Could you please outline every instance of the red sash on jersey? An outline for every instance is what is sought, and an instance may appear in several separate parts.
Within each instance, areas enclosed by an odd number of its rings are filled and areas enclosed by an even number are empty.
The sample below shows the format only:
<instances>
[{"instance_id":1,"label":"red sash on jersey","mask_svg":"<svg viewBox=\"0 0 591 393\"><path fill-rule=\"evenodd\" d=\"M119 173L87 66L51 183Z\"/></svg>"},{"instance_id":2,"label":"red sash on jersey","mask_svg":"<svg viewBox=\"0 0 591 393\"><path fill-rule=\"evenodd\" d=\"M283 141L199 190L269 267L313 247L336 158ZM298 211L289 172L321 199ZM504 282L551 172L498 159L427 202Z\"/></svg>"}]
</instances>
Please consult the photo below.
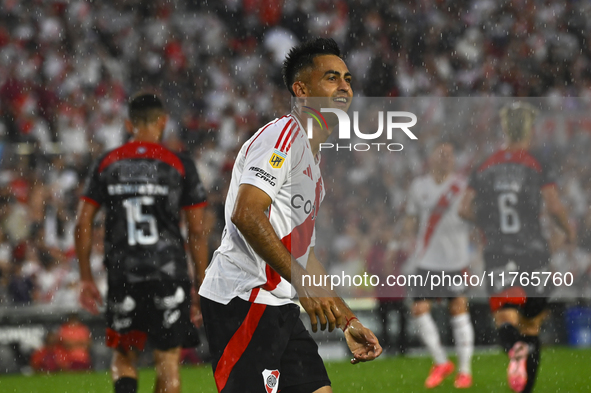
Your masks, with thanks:
<instances>
[{"instance_id":1,"label":"red sash on jersey","mask_svg":"<svg viewBox=\"0 0 591 393\"><path fill-rule=\"evenodd\" d=\"M425 252L428 246L434 232L441 219L447 211L448 211L454 200L459 194L462 189L457 181L451 184L448 190L443 193L442 194L434 208L432 209L431 214L427 222L427 226L423 238L423 253Z\"/></svg>"},{"instance_id":2,"label":"red sash on jersey","mask_svg":"<svg viewBox=\"0 0 591 393\"><path fill-rule=\"evenodd\" d=\"M315 200L312 211L304 221L292 230L288 235L284 236L281 240L283 244L295 259L302 257L307 252L310 245L314 230L315 220L318 214L323 188L322 177L316 182L315 193ZM267 282L259 288L254 288L251 293L249 301L254 302L261 288L268 291L274 290L281 281L281 276L271 266L266 264L266 272Z\"/></svg>"}]
</instances>

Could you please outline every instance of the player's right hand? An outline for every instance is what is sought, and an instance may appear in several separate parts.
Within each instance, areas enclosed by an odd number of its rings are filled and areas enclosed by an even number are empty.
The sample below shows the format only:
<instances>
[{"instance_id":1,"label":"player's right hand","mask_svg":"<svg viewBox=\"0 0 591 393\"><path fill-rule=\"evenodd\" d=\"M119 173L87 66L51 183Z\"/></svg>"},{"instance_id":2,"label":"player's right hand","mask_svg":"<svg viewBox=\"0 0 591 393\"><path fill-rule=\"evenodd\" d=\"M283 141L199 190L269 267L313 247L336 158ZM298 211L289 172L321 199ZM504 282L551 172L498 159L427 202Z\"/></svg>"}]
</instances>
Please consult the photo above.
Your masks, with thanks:
<instances>
[{"instance_id":1,"label":"player's right hand","mask_svg":"<svg viewBox=\"0 0 591 393\"><path fill-rule=\"evenodd\" d=\"M345 330L345 336L347 344L354 357L351 361L351 364L356 364L360 362L364 362L373 360L382 354L382 348L378 340L372 331L361 324L359 320L354 318Z\"/></svg>"},{"instance_id":2,"label":"player's right hand","mask_svg":"<svg viewBox=\"0 0 591 393\"><path fill-rule=\"evenodd\" d=\"M309 288L299 288L298 293L300 303L310 317L310 321L313 333L318 331L318 322L320 322L320 328L323 332L328 326L328 331L331 332L337 327L341 326L344 320L344 316L338 305L338 298L334 297L325 289L318 287L313 287Z\"/></svg>"},{"instance_id":3,"label":"player's right hand","mask_svg":"<svg viewBox=\"0 0 591 393\"><path fill-rule=\"evenodd\" d=\"M80 289L79 300L82 308L94 315L99 314L98 306L103 304L103 300L99 290L93 280L82 280L80 283Z\"/></svg>"}]
</instances>

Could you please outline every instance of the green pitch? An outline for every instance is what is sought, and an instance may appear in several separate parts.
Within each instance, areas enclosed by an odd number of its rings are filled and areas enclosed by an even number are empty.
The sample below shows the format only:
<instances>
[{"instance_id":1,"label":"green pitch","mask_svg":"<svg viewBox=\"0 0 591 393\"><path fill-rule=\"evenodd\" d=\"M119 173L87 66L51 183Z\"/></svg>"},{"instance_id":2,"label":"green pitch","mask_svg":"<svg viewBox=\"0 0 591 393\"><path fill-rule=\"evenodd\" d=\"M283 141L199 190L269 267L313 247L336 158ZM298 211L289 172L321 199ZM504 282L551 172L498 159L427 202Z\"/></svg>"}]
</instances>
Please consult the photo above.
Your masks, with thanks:
<instances>
[{"instance_id":1,"label":"green pitch","mask_svg":"<svg viewBox=\"0 0 591 393\"><path fill-rule=\"evenodd\" d=\"M448 378L441 386L430 390L422 387L431 363L430 359L423 357L389 357L370 363L353 366L345 362L334 362L326 364L333 383L333 389L336 393L371 392L406 392L410 393L429 392L442 393L459 391L453 387L453 377ZM569 392L567 393L591 392L591 349L549 348L542 353L542 364L535 392L544 393ZM107 372L91 373L20 376L0 376L0 393L112 393L112 387ZM474 387L462 391L469 392L511 392L505 381L506 357L499 353L475 354L473 365L474 377ZM216 393L210 366L184 367L182 373L184 393ZM154 371L147 369L141 371L139 393L151 393L153 387Z\"/></svg>"}]
</instances>

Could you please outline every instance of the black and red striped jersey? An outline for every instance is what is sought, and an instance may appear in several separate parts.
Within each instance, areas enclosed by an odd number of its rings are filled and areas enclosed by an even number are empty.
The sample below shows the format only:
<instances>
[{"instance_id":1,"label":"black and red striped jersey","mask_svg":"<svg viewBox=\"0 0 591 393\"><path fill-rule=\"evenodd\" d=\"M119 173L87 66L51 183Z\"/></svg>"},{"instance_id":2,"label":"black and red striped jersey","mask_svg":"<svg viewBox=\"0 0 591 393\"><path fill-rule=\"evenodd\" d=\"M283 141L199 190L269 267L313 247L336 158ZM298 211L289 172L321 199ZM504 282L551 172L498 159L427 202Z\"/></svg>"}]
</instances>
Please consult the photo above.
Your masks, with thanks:
<instances>
[{"instance_id":1,"label":"black and red striped jersey","mask_svg":"<svg viewBox=\"0 0 591 393\"><path fill-rule=\"evenodd\" d=\"M542 204L541 190L545 187L555 185L556 175L552 169L534 154L525 150L503 150L496 152L479 165L470 177L468 186L477 193L474 202L477 226L483 231L486 241L485 252L498 253L513 255L523 255L542 252L546 253L548 248L547 243L542 233L540 220Z\"/></svg>"},{"instance_id":2,"label":"black and red striped jersey","mask_svg":"<svg viewBox=\"0 0 591 393\"><path fill-rule=\"evenodd\" d=\"M82 198L105 209L105 262L110 282L120 281L135 282L150 280L170 280L188 279L188 271L184 243L180 228L180 210L202 207L206 204L206 194L193 162L189 157L174 153L159 144L133 141L109 152L98 159L87 178Z\"/></svg>"}]
</instances>

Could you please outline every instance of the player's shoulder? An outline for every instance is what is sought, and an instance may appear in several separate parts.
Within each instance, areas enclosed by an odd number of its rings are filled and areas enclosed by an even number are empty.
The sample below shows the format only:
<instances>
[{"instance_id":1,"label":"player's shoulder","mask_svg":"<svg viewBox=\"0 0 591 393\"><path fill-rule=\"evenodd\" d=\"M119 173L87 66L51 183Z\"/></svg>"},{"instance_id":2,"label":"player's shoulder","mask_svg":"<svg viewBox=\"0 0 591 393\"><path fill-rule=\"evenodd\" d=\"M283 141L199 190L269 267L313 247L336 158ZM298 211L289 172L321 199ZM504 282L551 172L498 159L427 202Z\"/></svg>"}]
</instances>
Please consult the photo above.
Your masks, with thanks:
<instances>
[{"instance_id":1,"label":"player's shoulder","mask_svg":"<svg viewBox=\"0 0 591 393\"><path fill-rule=\"evenodd\" d=\"M498 149L491 154L482 159L478 160L474 166L474 173L479 173L483 172L491 167L499 164L504 161L503 155L504 149Z\"/></svg>"},{"instance_id":2,"label":"player's shoulder","mask_svg":"<svg viewBox=\"0 0 591 393\"><path fill-rule=\"evenodd\" d=\"M500 165L508 165L506 164L519 165L531 169L537 172L541 172L547 168L548 162L540 152L535 150L523 150L519 149L515 150L500 149L486 158L483 162L476 166L476 172L480 173Z\"/></svg>"},{"instance_id":3,"label":"player's shoulder","mask_svg":"<svg viewBox=\"0 0 591 393\"><path fill-rule=\"evenodd\" d=\"M248 149L249 148L255 145L268 147L270 149L275 149L286 153L289 149L294 136L299 128L299 125L296 119L291 115L286 115L282 117L272 120L259 129L246 144Z\"/></svg>"},{"instance_id":4,"label":"player's shoulder","mask_svg":"<svg viewBox=\"0 0 591 393\"><path fill-rule=\"evenodd\" d=\"M174 151L166 149L170 152L170 153L176 156L185 166L189 165L193 165L194 167L194 162L192 157L190 153L187 151Z\"/></svg>"},{"instance_id":5,"label":"player's shoulder","mask_svg":"<svg viewBox=\"0 0 591 393\"><path fill-rule=\"evenodd\" d=\"M119 161L126 160L157 160L165 163L176 170L182 175L185 175L186 166L192 163L191 159L184 153L174 152L166 147L158 143L131 141L105 153L98 161L98 171L101 172L111 165Z\"/></svg>"},{"instance_id":6,"label":"player's shoulder","mask_svg":"<svg viewBox=\"0 0 591 393\"><path fill-rule=\"evenodd\" d=\"M532 160L538 165L542 168L546 168L551 164L551 160L543 150L535 149L533 149L528 151L528 153Z\"/></svg>"},{"instance_id":7,"label":"player's shoulder","mask_svg":"<svg viewBox=\"0 0 591 393\"><path fill-rule=\"evenodd\" d=\"M125 144L124 145L108 150L99 155L94 161L94 165L93 166L95 170L101 172L107 167L114 162L118 160L118 158L121 154L120 152Z\"/></svg>"}]
</instances>

